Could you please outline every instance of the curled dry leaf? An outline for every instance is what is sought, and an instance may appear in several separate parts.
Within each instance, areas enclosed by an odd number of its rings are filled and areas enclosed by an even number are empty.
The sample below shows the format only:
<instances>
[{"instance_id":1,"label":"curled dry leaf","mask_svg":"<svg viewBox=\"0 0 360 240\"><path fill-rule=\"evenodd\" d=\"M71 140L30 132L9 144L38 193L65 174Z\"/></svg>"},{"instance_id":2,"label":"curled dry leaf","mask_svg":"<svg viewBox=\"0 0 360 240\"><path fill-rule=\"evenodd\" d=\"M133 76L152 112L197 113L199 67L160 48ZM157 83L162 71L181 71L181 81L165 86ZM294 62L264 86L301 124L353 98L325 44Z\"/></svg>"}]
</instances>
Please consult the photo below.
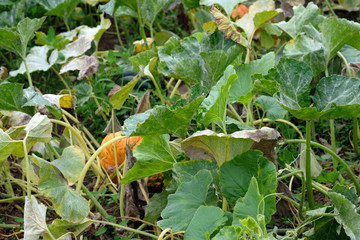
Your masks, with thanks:
<instances>
[{"instance_id":1,"label":"curled dry leaf","mask_svg":"<svg viewBox=\"0 0 360 240\"><path fill-rule=\"evenodd\" d=\"M150 94L150 90L147 90L141 98L137 106L135 113L143 113L151 108L151 101Z\"/></svg>"},{"instance_id":2,"label":"curled dry leaf","mask_svg":"<svg viewBox=\"0 0 360 240\"><path fill-rule=\"evenodd\" d=\"M199 131L183 141L180 146L184 151L186 155L192 159L212 159L216 161L220 167L224 162L232 159L236 156L251 149L261 150L268 159L272 161L276 158L276 153L274 157L274 148L281 135L274 129L266 127L264 127L258 130L248 130L238 131L231 134L224 134L222 133L218 134L210 130Z\"/></svg>"},{"instance_id":3,"label":"curled dry leaf","mask_svg":"<svg viewBox=\"0 0 360 240\"><path fill-rule=\"evenodd\" d=\"M109 92L107 96L108 96L109 99L116 93L121 90L121 87L120 86L116 84Z\"/></svg>"},{"instance_id":4,"label":"curled dry leaf","mask_svg":"<svg viewBox=\"0 0 360 240\"><path fill-rule=\"evenodd\" d=\"M0 79L5 80L8 76L9 75L8 72L7 68L3 66L1 66L0 69Z\"/></svg>"},{"instance_id":5,"label":"curled dry leaf","mask_svg":"<svg viewBox=\"0 0 360 240\"><path fill-rule=\"evenodd\" d=\"M62 66L60 73L61 74L69 71L78 70L80 71L77 79L80 80L87 76L90 76L97 72L99 67L99 63L96 57L92 56L87 56L85 55L81 57L74 59L68 63Z\"/></svg>"},{"instance_id":6,"label":"curled dry leaf","mask_svg":"<svg viewBox=\"0 0 360 240\"><path fill-rule=\"evenodd\" d=\"M242 36L240 32L238 32L232 21L227 17L224 15L213 5L210 11L214 17L217 25L220 31L224 32L226 37L246 47L248 46L248 43L246 39Z\"/></svg>"}]
</instances>

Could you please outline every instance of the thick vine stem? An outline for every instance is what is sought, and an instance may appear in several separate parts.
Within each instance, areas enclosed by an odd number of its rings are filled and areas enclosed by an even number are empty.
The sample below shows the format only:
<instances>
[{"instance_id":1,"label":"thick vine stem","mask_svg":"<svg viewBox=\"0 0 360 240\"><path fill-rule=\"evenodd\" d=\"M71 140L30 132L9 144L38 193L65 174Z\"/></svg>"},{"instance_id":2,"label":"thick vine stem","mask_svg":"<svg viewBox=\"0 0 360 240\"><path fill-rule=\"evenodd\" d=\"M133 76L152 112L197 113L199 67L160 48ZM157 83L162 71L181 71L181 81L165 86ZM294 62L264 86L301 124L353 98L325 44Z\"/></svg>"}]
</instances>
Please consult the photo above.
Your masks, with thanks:
<instances>
[{"instance_id":1,"label":"thick vine stem","mask_svg":"<svg viewBox=\"0 0 360 240\"><path fill-rule=\"evenodd\" d=\"M305 175L307 190L307 194L309 205L309 206L311 210L315 208L315 204L312 187L311 167L311 120L307 120L306 123L306 167Z\"/></svg>"},{"instance_id":2,"label":"thick vine stem","mask_svg":"<svg viewBox=\"0 0 360 240\"><path fill-rule=\"evenodd\" d=\"M340 158L336 153L324 146L318 143L311 141L310 140L310 144L327 152L343 166L344 166L345 170L348 174L350 178L353 182L356 190L359 195L360 192L360 184L358 180L355 175L350 168L343 159ZM305 140L295 139L290 139L292 140L287 140L283 143L306 143L306 141Z\"/></svg>"},{"instance_id":3,"label":"thick vine stem","mask_svg":"<svg viewBox=\"0 0 360 240\"><path fill-rule=\"evenodd\" d=\"M103 145L94 152L88 160L81 173L80 174L76 189L77 192L80 192L85 176L88 170L93 163L96 158L106 147L115 142L123 138L126 138L126 136L120 136L110 140ZM94 164L96 167L98 166Z\"/></svg>"}]
</instances>

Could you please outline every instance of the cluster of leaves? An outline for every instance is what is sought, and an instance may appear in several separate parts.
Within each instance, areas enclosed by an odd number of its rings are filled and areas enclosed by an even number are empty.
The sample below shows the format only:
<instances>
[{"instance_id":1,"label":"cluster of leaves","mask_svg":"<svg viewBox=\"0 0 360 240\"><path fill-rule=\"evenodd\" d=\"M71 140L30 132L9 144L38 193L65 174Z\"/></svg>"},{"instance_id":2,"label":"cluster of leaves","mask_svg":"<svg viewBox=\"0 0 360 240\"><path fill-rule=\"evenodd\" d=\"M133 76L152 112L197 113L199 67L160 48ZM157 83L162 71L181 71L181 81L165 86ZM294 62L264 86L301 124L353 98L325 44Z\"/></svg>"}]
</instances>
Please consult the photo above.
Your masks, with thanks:
<instances>
[{"instance_id":1,"label":"cluster of leaves","mask_svg":"<svg viewBox=\"0 0 360 240\"><path fill-rule=\"evenodd\" d=\"M359 81L348 63L359 62L360 24L343 19L319 15L319 8L311 2L305 7L301 5L293 8L293 15L289 20L271 21L284 10L276 9L273 0L260 0L248 4L249 12L235 22L230 16L235 6L242 1L186 0L181 2L197 27L191 35L182 39L166 30L155 33L154 27L158 14L176 2L172 0L136 1L111 0L99 6L99 10L113 17L129 17L137 19L145 50L118 63L119 58L126 56L110 51L104 53L98 51L101 36L110 28L111 22L101 13L99 25L92 27L82 25L70 30L69 21L71 15L80 1L60 0L55 2L39 1L48 16L55 16L64 21L67 31L56 34L56 29L50 28L47 35L41 32L33 33L41 28L46 18L24 18L14 27L0 29L0 48L18 55L22 61L18 69L9 72L14 82L21 75L27 74L29 86L6 80L0 83L0 108L2 116L0 123L0 167L2 184L11 197L16 197L13 188L7 179L15 160L22 160L21 169L28 182L22 187L26 193L24 215L25 239L61 239L75 237L93 223L107 224L153 238L159 237L118 223L102 207L96 195L91 193L83 183L86 176L96 176L95 189L107 188L118 194L121 217L123 217L124 189L158 173L169 173L161 193L153 194L147 205L144 220L155 223L163 231L184 232L183 239L298 239L301 235L309 239L323 238L325 233L328 239L359 239L360 216L356 209L360 187L359 182L347 164L333 152L327 149L347 173L355 187L350 187L339 177L340 183L331 189L319 188L333 203L314 210L312 199L312 183L313 177L331 178L321 168L310 148L309 124L315 119L330 120L342 118L357 118L360 101ZM127 102L137 94L134 90L144 77L151 81L155 90L145 92L138 104L136 114L126 118L121 135L101 146L87 129L80 131L81 121L65 110L77 106L80 111L88 111L84 106L91 99L96 106L96 110L108 124L109 132L119 131L115 112L121 112ZM275 129L264 127L256 130L255 125L264 121L280 121L295 126L284 119L290 115L307 122L307 140L292 140L300 144L299 159L301 172L288 164L278 171L276 161L276 145L281 136ZM267 227L276 209L276 197L284 198L282 194L276 192L281 173L298 176L303 182L301 201L286 199L298 207L299 224L282 236ZM142 141L132 153L127 152L128 165L134 157L137 161L131 168L115 171L123 186L120 193L97 163L100 151L120 138L142 136ZM66 88L59 95L41 94L33 85L31 76L36 72L51 70L55 72ZM105 96L107 89L100 84L104 76L125 68L128 59L135 74L109 97ZM53 219L48 226L45 220L47 208L32 195L34 191L52 202L51 208L61 219ZM60 74L71 76L73 70L79 71L77 79L83 82L71 86ZM88 218L91 211L89 201L94 204L106 221ZM338 64L337 55L343 60L347 75L331 70L329 66ZM186 84L186 94L180 94L177 89L181 83ZM53 131L53 124L65 126L64 132ZM245 117L233 108L236 104L243 106ZM154 40L153 46L147 42L146 29ZM305 176L309 204L304 204L305 188ZM28 45L35 36L37 45L28 50ZM86 0L87 4L95 7L100 1ZM151 106L150 93L159 101ZM257 121L253 109L263 112ZM258 56L254 50L259 48L265 53ZM166 81L168 89L162 89L161 81ZM335 177L340 176L338 169L334 169ZM146 200L148 194L141 188Z\"/></svg>"}]
</instances>

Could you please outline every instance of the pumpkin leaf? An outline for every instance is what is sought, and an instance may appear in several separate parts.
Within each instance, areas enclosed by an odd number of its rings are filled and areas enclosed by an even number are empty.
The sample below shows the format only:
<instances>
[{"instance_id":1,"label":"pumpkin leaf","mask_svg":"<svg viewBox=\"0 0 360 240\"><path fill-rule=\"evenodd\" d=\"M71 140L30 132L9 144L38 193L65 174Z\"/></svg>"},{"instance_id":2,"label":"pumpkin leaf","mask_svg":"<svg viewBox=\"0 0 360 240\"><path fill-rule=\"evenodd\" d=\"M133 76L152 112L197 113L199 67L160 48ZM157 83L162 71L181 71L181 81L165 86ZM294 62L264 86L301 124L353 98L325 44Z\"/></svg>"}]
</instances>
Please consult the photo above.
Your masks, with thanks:
<instances>
[{"instance_id":1,"label":"pumpkin leaf","mask_svg":"<svg viewBox=\"0 0 360 240\"><path fill-rule=\"evenodd\" d=\"M41 203L39 204L34 196L31 196L31 198L26 197L25 199L24 218L24 238L31 240L36 240L40 238L43 234L49 232L49 230L46 223L46 207L45 205Z\"/></svg>"},{"instance_id":2,"label":"pumpkin leaf","mask_svg":"<svg viewBox=\"0 0 360 240\"><path fill-rule=\"evenodd\" d=\"M256 178L259 191L262 196L266 196L275 193L277 185L276 178L276 166L261 155L263 154L259 151L250 150L239 155L230 161L224 163L220 168L219 172L221 189L224 196L230 203L234 204L240 197L244 197L248 190L252 177ZM266 208L265 212L266 222L270 221L271 215L276 212L276 201L275 196L269 196L264 199Z\"/></svg>"},{"instance_id":3,"label":"pumpkin leaf","mask_svg":"<svg viewBox=\"0 0 360 240\"><path fill-rule=\"evenodd\" d=\"M39 158L37 158L40 168L40 179L38 187L46 196L50 197L53 201L54 206L54 210L63 218L67 221L74 223L78 223L82 220L87 216L89 212L89 208L88 203L85 199L74 190L67 185L65 180L62 176L59 170L51 163Z\"/></svg>"},{"instance_id":4,"label":"pumpkin leaf","mask_svg":"<svg viewBox=\"0 0 360 240\"><path fill-rule=\"evenodd\" d=\"M216 161L220 167L224 162L229 161L238 155L248 150L253 146L255 142L259 143L263 140L276 141L280 134L274 129L264 127L259 130L248 130L238 131L227 135L222 133L218 134L210 130L198 131L181 142L181 147L187 156L194 160L203 159L211 159Z\"/></svg>"},{"instance_id":5,"label":"pumpkin leaf","mask_svg":"<svg viewBox=\"0 0 360 240\"><path fill-rule=\"evenodd\" d=\"M338 216L335 216L336 221L341 225L342 225L345 231L346 235L350 237L350 239L355 240L357 240L360 235L360 230L358 226L359 226L360 222L360 215L356 211L356 205L352 204L350 200L346 199L346 197L341 194L334 192L329 192L329 196L335 205L336 213L338 213Z\"/></svg>"},{"instance_id":6,"label":"pumpkin leaf","mask_svg":"<svg viewBox=\"0 0 360 240\"><path fill-rule=\"evenodd\" d=\"M223 210L218 207L210 206L200 206L196 211L184 234L184 240L197 239L202 240L207 240L210 235L219 228L227 222L227 218Z\"/></svg>"},{"instance_id":7,"label":"pumpkin leaf","mask_svg":"<svg viewBox=\"0 0 360 240\"><path fill-rule=\"evenodd\" d=\"M226 226L222 228L221 229L215 236L215 237L211 239L215 240L237 240L241 238L242 229L240 226L236 225L231 225L233 226Z\"/></svg>"},{"instance_id":8,"label":"pumpkin leaf","mask_svg":"<svg viewBox=\"0 0 360 240\"><path fill-rule=\"evenodd\" d=\"M55 219L48 227L51 232L52 236L58 239L63 239L67 237L76 236L80 235L82 232L92 224L92 220L85 219L79 223L74 224L69 222L65 220ZM44 240L52 240L52 239L48 233L46 233L43 237Z\"/></svg>"},{"instance_id":9,"label":"pumpkin leaf","mask_svg":"<svg viewBox=\"0 0 360 240\"><path fill-rule=\"evenodd\" d=\"M0 128L0 167L2 164L13 151L16 145L16 144L9 135Z\"/></svg>"},{"instance_id":10,"label":"pumpkin leaf","mask_svg":"<svg viewBox=\"0 0 360 240\"><path fill-rule=\"evenodd\" d=\"M85 77L89 77L98 72L99 64L99 62L96 57L92 56L88 56L84 55L84 56L71 60L70 62L62 66L59 73L62 74L69 71L79 70L79 74L77 79L80 80L84 78Z\"/></svg>"},{"instance_id":11,"label":"pumpkin leaf","mask_svg":"<svg viewBox=\"0 0 360 240\"><path fill-rule=\"evenodd\" d=\"M176 162L174 157L170 149L169 143L170 135L159 135L157 136L147 136L143 137L142 142L135 148L134 153L134 157L138 160L135 164L127 173L120 183L124 184L128 184L136 180L140 179L157 174L163 172L167 171L173 168L174 163Z\"/></svg>"},{"instance_id":12,"label":"pumpkin leaf","mask_svg":"<svg viewBox=\"0 0 360 240\"><path fill-rule=\"evenodd\" d=\"M1 94L0 103L0 108L1 110L14 111L20 111L31 115L35 112L33 107L23 107L24 104L26 104L27 100L24 96L23 89L23 84L15 83L3 83L1 84L0 85L0 96Z\"/></svg>"},{"instance_id":13,"label":"pumpkin leaf","mask_svg":"<svg viewBox=\"0 0 360 240\"><path fill-rule=\"evenodd\" d=\"M204 206L210 184L213 180L211 174L208 170L200 170L190 181L181 183L180 185L174 194L170 194L168 198L168 203L166 207L161 214L163 220L158 221L158 226L163 229L170 228L174 231L185 231L189 225L195 213L200 206Z\"/></svg>"},{"instance_id":14,"label":"pumpkin leaf","mask_svg":"<svg viewBox=\"0 0 360 240\"><path fill-rule=\"evenodd\" d=\"M51 162L53 165L57 167L68 181L69 185L72 185L76 183L79 178L80 174L83 169L85 165L85 156L82 150L78 147L74 145L66 148L64 150L61 157Z\"/></svg>"},{"instance_id":15,"label":"pumpkin leaf","mask_svg":"<svg viewBox=\"0 0 360 240\"><path fill-rule=\"evenodd\" d=\"M47 116L36 113L32 118L25 128L26 134L26 139L31 142L49 142L51 138L52 126L52 125L50 121Z\"/></svg>"},{"instance_id":16,"label":"pumpkin leaf","mask_svg":"<svg viewBox=\"0 0 360 240\"><path fill-rule=\"evenodd\" d=\"M285 115L286 115L287 111L283 108L281 106L273 97L265 96L261 96L255 100L255 104L258 104L266 114L266 117L273 120L280 119L284 119Z\"/></svg>"},{"instance_id":17,"label":"pumpkin leaf","mask_svg":"<svg viewBox=\"0 0 360 240\"><path fill-rule=\"evenodd\" d=\"M166 106L157 106L143 113L133 115L124 121L125 129L121 132L127 136L137 136L152 135L169 134L171 133L179 136L184 137L187 131L187 129L193 116L195 115L197 111L199 106L203 99L203 97L199 97L183 107L175 107L175 109L171 109Z\"/></svg>"},{"instance_id":18,"label":"pumpkin leaf","mask_svg":"<svg viewBox=\"0 0 360 240\"><path fill-rule=\"evenodd\" d=\"M167 205L169 192L168 192L164 190L160 193L155 193L151 198L149 203L146 207L144 219L146 221L153 222L158 220L159 217L160 219L161 213L166 206Z\"/></svg>"}]
</instances>

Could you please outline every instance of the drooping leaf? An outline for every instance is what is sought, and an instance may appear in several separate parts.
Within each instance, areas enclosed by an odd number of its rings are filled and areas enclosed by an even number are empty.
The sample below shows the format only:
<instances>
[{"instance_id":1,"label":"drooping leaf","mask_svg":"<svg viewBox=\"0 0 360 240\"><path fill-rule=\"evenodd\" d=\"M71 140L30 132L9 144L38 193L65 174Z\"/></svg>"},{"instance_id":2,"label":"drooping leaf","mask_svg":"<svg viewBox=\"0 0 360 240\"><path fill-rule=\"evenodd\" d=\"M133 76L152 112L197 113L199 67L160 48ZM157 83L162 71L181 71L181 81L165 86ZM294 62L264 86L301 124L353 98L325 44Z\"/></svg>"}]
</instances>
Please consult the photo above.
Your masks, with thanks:
<instances>
[{"instance_id":1,"label":"drooping leaf","mask_svg":"<svg viewBox=\"0 0 360 240\"><path fill-rule=\"evenodd\" d=\"M183 107L178 107L174 109L171 109L166 106L159 106L140 114L136 114L128 118L124 123L125 129L121 132L127 136L135 136L168 134L170 133L175 134L179 136L184 137L191 120L197 111L199 106L203 99L203 97L199 97Z\"/></svg>"},{"instance_id":2,"label":"drooping leaf","mask_svg":"<svg viewBox=\"0 0 360 240\"><path fill-rule=\"evenodd\" d=\"M59 58L55 55L62 54L64 57L64 59L56 61L58 62L56 63L65 63L68 58L73 57L77 57L83 54L88 50L91 48L91 43L94 39L94 36L90 35L86 35L88 36L82 36L73 42L66 45L64 49L63 49L58 52L56 50L52 52L54 58Z\"/></svg>"},{"instance_id":3,"label":"drooping leaf","mask_svg":"<svg viewBox=\"0 0 360 240\"><path fill-rule=\"evenodd\" d=\"M231 16L232 11L237 4L246 1L244 0L200 0L200 4L202 5L211 6L214 4L217 4L223 7L228 16Z\"/></svg>"},{"instance_id":4,"label":"drooping leaf","mask_svg":"<svg viewBox=\"0 0 360 240\"><path fill-rule=\"evenodd\" d=\"M69 185L73 185L79 178L80 174L83 169L85 165L85 156L82 150L78 147L74 145L66 148L64 150L61 157L51 162L53 165L57 167L68 181Z\"/></svg>"},{"instance_id":5,"label":"drooping leaf","mask_svg":"<svg viewBox=\"0 0 360 240\"><path fill-rule=\"evenodd\" d=\"M23 84L15 83L3 83L1 84L0 85L0 93L1 97L0 100L0 108L1 110L14 111L19 111L32 115L34 109L31 107L22 107L27 101L28 100L24 97L23 90Z\"/></svg>"},{"instance_id":6,"label":"drooping leaf","mask_svg":"<svg viewBox=\"0 0 360 240\"><path fill-rule=\"evenodd\" d=\"M314 3L310 2L307 6L305 9L305 7L301 5L294 7L294 16L288 21L287 22L283 21L276 24L275 25L277 26L285 32L293 39L295 39L299 33L301 33L305 25L311 24L314 26L318 25L323 19L323 17L319 15L318 14L319 9L318 8Z\"/></svg>"},{"instance_id":7,"label":"drooping leaf","mask_svg":"<svg viewBox=\"0 0 360 240\"><path fill-rule=\"evenodd\" d=\"M41 203L39 204L34 196L31 196L31 198L26 197L25 199L24 220L24 238L30 240L37 240L45 233L49 231L47 227L46 220L46 207L45 205Z\"/></svg>"},{"instance_id":8,"label":"drooping leaf","mask_svg":"<svg viewBox=\"0 0 360 240\"><path fill-rule=\"evenodd\" d=\"M255 100L255 103L259 105L266 114L266 117L273 120L280 119L284 119L285 116L287 112L284 108L282 108L278 102L272 97L266 96L261 96Z\"/></svg>"},{"instance_id":9,"label":"drooping leaf","mask_svg":"<svg viewBox=\"0 0 360 240\"><path fill-rule=\"evenodd\" d=\"M134 151L134 156L137 160L134 166L130 169L122 180L122 184L128 184L133 181L157 174L163 172L167 171L173 168L174 163L176 162L174 157L171 152L169 144L170 135L159 135L157 136L147 136L143 137L142 142L138 145Z\"/></svg>"},{"instance_id":10,"label":"drooping leaf","mask_svg":"<svg viewBox=\"0 0 360 240\"><path fill-rule=\"evenodd\" d=\"M236 156L248 150L253 146L255 142L259 143L263 140L277 141L279 135L276 130L265 127L259 130L250 130L238 131L231 134L222 134L224 133L217 134L210 130L198 131L191 136L182 141L181 146L187 156L193 159L211 159L217 162L220 167L223 163L232 159Z\"/></svg>"},{"instance_id":11,"label":"drooping leaf","mask_svg":"<svg viewBox=\"0 0 360 240\"><path fill-rule=\"evenodd\" d=\"M67 185L65 180L62 176L60 172L55 166L48 162L39 158L38 160L40 168L40 179L38 187L48 197L52 198L54 206L54 210L63 218L67 221L74 223L78 223L82 220L87 216L89 212L89 208L88 203L83 197L74 190Z\"/></svg>"},{"instance_id":12,"label":"drooping leaf","mask_svg":"<svg viewBox=\"0 0 360 240\"><path fill-rule=\"evenodd\" d=\"M79 70L78 78L76 79L80 80L84 78L85 77L89 77L98 72L99 64L99 62L97 58L93 56L89 56L85 55L84 56L71 60L70 62L62 66L59 73L61 74L70 71Z\"/></svg>"},{"instance_id":13,"label":"drooping leaf","mask_svg":"<svg viewBox=\"0 0 360 240\"><path fill-rule=\"evenodd\" d=\"M322 170L322 168L320 164L319 164L313 151L311 151L310 156L311 172L311 176L314 177L318 177L320 174ZM300 168L304 173L305 175L306 169L306 145L304 144L300 144L300 151L299 156Z\"/></svg>"},{"instance_id":14,"label":"drooping leaf","mask_svg":"<svg viewBox=\"0 0 360 240\"><path fill-rule=\"evenodd\" d=\"M347 186L337 184L328 192L334 192L339 193L343 195L355 205L357 205L359 201L359 200L356 194L355 189L354 187L350 187L350 188Z\"/></svg>"},{"instance_id":15,"label":"drooping leaf","mask_svg":"<svg viewBox=\"0 0 360 240\"><path fill-rule=\"evenodd\" d=\"M210 235L216 230L226 223L227 219L225 215L224 211L217 207L211 206L200 206L196 211L190 223L185 232L184 236L184 240L198 239L199 240L207 240Z\"/></svg>"},{"instance_id":16,"label":"drooping leaf","mask_svg":"<svg viewBox=\"0 0 360 240\"><path fill-rule=\"evenodd\" d=\"M197 209L201 206L207 205L205 201L210 184L212 181L211 173L207 170L200 170L192 179L191 181L182 183L178 188L174 194L169 195L168 199L168 203L166 207L162 212L161 215L163 219L158 222L158 226L163 229L170 228L174 231L184 231L189 225Z\"/></svg>"},{"instance_id":17,"label":"drooping leaf","mask_svg":"<svg viewBox=\"0 0 360 240\"><path fill-rule=\"evenodd\" d=\"M253 177L257 179L259 192L263 197L267 196L264 203L266 208L264 214L267 222L270 221L271 215L276 212L276 201L275 196L268 196L270 194L274 194L277 186L276 177L276 169L275 165L263 157L261 151L248 151L240 155L239 155L232 160L224 163L220 168L219 174L220 176L220 184L223 195L227 200L233 204L241 197L244 197L249 187L250 182Z\"/></svg>"},{"instance_id":18,"label":"drooping leaf","mask_svg":"<svg viewBox=\"0 0 360 240\"><path fill-rule=\"evenodd\" d=\"M355 63L360 62L360 51L351 46L347 45L344 45L341 49L340 51L346 59L348 63Z\"/></svg>"},{"instance_id":19,"label":"drooping leaf","mask_svg":"<svg viewBox=\"0 0 360 240\"><path fill-rule=\"evenodd\" d=\"M352 204L350 200L346 199L342 194L334 192L329 192L329 196L333 202L335 206L336 211L339 215L335 217L336 221L341 225L342 225L345 231L346 235L350 237L350 239L355 240L359 239L360 233L360 216L355 210L356 206Z\"/></svg>"},{"instance_id":20,"label":"drooping leaf","mask_svg":"<svg viewBox=\"0 0 360 240\"><path fill-rule=\"evenodd\" d=\"M157 56L158 55L154 52L155 51L151 49L144 52L141 52L136 55L129 58L129 59L132 63L133 69L132 67L132 71L139 72L141 68L142 65L142 69L143 68L148 65L151 59Z\"/></svg>"}]
</instances>

